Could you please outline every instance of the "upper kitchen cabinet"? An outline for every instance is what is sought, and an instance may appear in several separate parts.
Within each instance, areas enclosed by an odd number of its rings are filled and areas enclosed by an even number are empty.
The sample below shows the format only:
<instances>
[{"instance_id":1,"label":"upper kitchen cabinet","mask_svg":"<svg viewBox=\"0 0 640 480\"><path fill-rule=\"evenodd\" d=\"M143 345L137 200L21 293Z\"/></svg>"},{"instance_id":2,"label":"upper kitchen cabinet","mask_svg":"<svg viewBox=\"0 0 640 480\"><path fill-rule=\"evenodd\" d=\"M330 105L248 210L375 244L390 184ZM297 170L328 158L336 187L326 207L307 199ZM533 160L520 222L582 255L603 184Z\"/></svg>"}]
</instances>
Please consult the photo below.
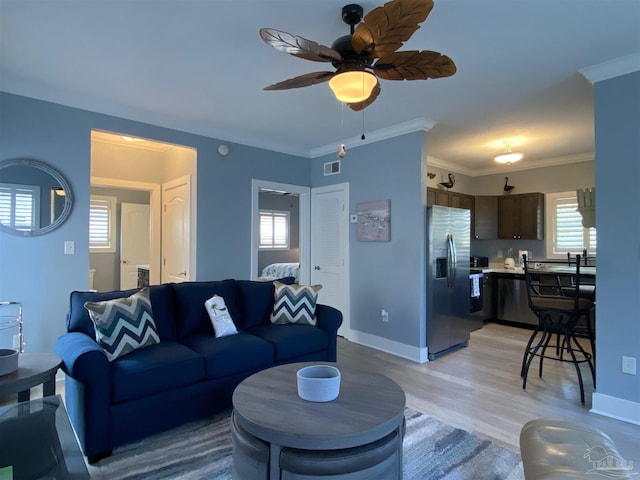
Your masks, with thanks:
<instances>
[{"instance_id":1,"label":"upper kitchen cabinet","mask_svg":"<svg viewBox=\"0 0 640 480\"><path fill-rule=\"evenodd\" d=\"M471 210L473 214L474 206L474 197L470 195L454 192L447 190L440 190L436 188L427 187L427 206L435 205L452 207Z\"/></svg>"},{"instance_id":2,"label":"upper kitchen cabinet","mask_svg":"<svg viewBox=\"0 0 640 480\"><path fill-rule=\"evenodd\" d=\"M498 196L498 239L529 239L540 240L544 239L544 195L541 193L530 193L528 194L522 194L503 196Z\"/></svg>"},{"instance_id":3,"label":"upper kitchen cabinet","mask_svg":"<svg viewBox=\"0 0 640 480\"><path fill-rule=\"evenodd\" d=\"M497 205L498 201L498 196L476 196L474 204L475 216L473 238L485 240L486 239L498 239L498 209Z\"/></svg>"},{"instance_id":4,"label":"upper kitchen cabinet","mask_svg":"<svg viewBox=\"0 0 640 480\"><path fill-rule=\"evenodd\" d=\"M427 187L427 206L437 205L470 210L471 214L471 234L473 239L474 219L474 206L475 204L473 196L465 194L449 191L451 190L442 190L435 188Z\"/></svg>"}]
</instances>

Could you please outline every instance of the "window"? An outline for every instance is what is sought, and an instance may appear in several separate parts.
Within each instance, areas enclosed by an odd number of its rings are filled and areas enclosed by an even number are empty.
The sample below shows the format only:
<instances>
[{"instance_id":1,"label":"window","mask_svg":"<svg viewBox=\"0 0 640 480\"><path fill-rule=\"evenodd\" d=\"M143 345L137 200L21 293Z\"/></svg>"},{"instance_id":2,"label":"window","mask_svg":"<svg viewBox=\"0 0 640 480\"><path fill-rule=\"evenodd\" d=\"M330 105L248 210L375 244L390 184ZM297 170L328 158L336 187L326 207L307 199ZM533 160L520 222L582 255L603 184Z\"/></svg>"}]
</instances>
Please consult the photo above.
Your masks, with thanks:
<instances>
[{"instance_id":1,"label":"window","mask_svg":"<svg viewBox=\"0 0 640 480\"><path fill-rule=\"evenodd\" d=\"M40 218L40 187L32 185L23 185L7 183L2 183L0 186L0 222L4 225L15 229L24 231L39 228Z\"/></svg>"},{"instance_id":2,"label":"window","mask_svg":"<svg viewBox=\"0 0 640 480\"><path fill-rule=\"evenodd\" d=\"M112 253L116 251L116 238L115 227L116 209L117 201L116 197L91 195L90 200L89 233L89 244L90 252L95 253L99 252L108 253Z\"/></svg>"},{"instance_id":3,"label":"window","mask_svg":"<svg viewBox=\"0 0 640 480\"><path fill-rule=\"evenodd\" d=\"M283 211L275 211L259 210L259 249L289 249L289 212Z\"/></svg>"},{"instance_id":4,"label":"window","mask_svg":"<svg viewBox=\"0 0 640 480\"><path fill-rule=\"evenodd\" d=\"M547 233L546 237L547 259L560 258L566 259L567 253L582 254L583 248L587 248L589 257L596 255L596 228L582 228L582 216L577 210L578 204L576 191L555 193L546 195L546 217Z\"/></svg>"}]
</instances>

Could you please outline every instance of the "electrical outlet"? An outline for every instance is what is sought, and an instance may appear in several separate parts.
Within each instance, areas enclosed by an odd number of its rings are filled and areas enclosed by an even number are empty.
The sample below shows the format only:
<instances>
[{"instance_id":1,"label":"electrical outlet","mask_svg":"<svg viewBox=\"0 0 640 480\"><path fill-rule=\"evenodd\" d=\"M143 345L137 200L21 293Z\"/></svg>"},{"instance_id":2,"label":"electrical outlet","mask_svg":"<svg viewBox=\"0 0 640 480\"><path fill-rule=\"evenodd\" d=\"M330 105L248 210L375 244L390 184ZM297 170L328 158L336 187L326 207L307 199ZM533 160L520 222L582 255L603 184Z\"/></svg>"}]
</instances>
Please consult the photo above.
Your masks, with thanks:
<instances>
[{"instance_id":1,"label":"electrical outlet","mask_svg":"<svg viewBox=\"0 0 640 480\"><path fill-rule=\"evenodd\" d=\"M13 334L12 344L12 348L15 349L20 349L20 334L15 334L14 336Z\"/></svg>"},{"instance_id":2,"label":"electrical outlet","mask_svg":"<svg viewBox=\"0 0 640 480\"><path fill-rule=\"evenodd\" d=\"M497 258L503 258L503 253L501 250L497 252Z\"/></svg>"},{"instance_id":3,"label":"electrical outlet","mask_svg":"<svg viewBox=\"0 0 640 480\"><path fill-rule=\"evenodd\" d=\"M636 375L636 358L634 357L622 356L622 373L624 373L632 375Z\"/></svg>"},{"instance_id":4,"label":"electrical outlet","mask_svg":"<svg viewBox=\"0 0 640 480\"><path fill-rule=\"evenodd\" d=\"M382 309L381 312L380 311L382 321L386 323L389 321L389 315L387 310L386 309Z\"/></svg>"}]
</instances>

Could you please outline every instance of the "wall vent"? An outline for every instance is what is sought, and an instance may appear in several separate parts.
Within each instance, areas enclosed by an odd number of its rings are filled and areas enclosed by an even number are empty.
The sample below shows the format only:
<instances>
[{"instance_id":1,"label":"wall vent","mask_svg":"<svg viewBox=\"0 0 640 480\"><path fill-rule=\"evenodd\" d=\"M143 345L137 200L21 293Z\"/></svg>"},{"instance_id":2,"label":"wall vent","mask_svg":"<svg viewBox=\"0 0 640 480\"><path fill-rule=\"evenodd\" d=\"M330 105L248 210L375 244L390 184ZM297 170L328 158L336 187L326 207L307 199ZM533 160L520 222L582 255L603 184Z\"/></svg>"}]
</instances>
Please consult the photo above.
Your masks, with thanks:
<instances>
[{"instance_id":1,"label":"wall vent","mask_svg":"<svg viewBox=\"0 0 640 480\"><path fill-rule=\"evenodd\" d=\"M324 163L324 176L339 174L341 171L341 164L340 160L336 160L336 161Z\"/></svg>"}]
</instances>

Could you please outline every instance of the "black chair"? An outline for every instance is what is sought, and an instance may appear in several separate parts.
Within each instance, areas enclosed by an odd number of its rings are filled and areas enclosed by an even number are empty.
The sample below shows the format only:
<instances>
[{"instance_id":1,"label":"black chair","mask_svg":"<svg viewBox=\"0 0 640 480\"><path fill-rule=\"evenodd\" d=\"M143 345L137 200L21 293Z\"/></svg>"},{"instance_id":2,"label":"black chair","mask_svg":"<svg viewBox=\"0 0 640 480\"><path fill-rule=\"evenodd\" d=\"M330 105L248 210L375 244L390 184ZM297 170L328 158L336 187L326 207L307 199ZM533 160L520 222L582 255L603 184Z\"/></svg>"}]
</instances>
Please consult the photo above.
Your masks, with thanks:
<instances>
[{"instance_id":1,"label":"black chair","mask_svg":"<svg viewBox=\"0 0 640 480\"><path fill-rule=\"evenodd\" d=\"M539 374L541 378L544 358L574 363L579 382L581 401L584 405L584 389L580 367L580 363L588 363L595 387L595 371L594 367L595 345L591 322L591 315L595 307L595 301L575 294L580 291L580 255L575 256L577 260L571 267L562 262L530 260L524 255L523 257L529 307L538 318L538 323L528 342L524 353L521 372L523 380L523 389L526 389L528 371L534 358L539 356ZM576 327L583 318L586 322L586 328L591 346L591 352L587 352L577 338ZM549 344L554 334L556 338L555 353L548 351Z\"/></svg>"}]
</instances>

